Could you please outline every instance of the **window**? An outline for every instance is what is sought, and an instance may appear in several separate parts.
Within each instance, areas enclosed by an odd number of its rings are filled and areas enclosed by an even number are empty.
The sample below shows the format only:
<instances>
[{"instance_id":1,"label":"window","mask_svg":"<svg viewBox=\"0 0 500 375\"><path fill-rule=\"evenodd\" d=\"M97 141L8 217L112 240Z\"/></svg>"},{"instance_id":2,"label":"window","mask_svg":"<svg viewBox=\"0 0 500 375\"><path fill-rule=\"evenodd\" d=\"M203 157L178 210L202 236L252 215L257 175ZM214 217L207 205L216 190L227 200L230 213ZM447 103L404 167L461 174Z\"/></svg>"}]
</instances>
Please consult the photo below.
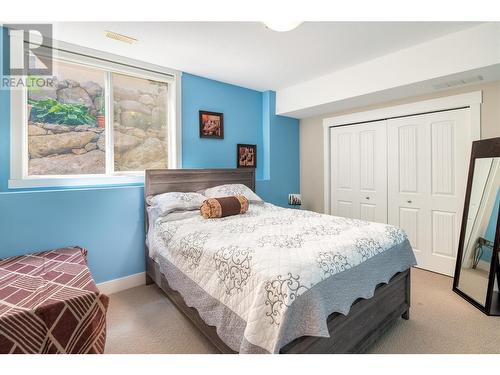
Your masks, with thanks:
<instances>
[{"instance_id":1,"label":"window","mask_svg":"<svg viewBox=\"0 0 500 375\"><path fill-rule=\"evenodd\" d=\"M150 69L141 69L120 63L59 51L54 58L52 85L12 90L11 174L10 187L86 185L128 182L142 182L145 169L177 167L178 137L176 115L176 101L175 74L162 74Z\"/></svg>"},{"instance_id":2,"label":"window","mask_svg":"<svg viewBox=\"0 0 500 375\"><path fill-rule=\"evenodd\" d=\"M167 128L167 113L168 109L167 100L168 85L166 83L118 74L112 74L114 106L113 104L114 118L114 139L114 165L115 171L133 171L157 168L164 168L168 167L167 140L168 135Z\"/></svg>"},{"instance_id":3,"label":"window","mask_svg":"<svg viewBox=\"0 0 500 375\"><path fill-rule=\"evenodd\" d=\"M84 66L57 61L54 65L53 87L35 88L29 88L27 99L27 146L28 176L106 174L106 159L105 155L106 135L105 88L106 71Z\"/></svg>"}]
</instances>

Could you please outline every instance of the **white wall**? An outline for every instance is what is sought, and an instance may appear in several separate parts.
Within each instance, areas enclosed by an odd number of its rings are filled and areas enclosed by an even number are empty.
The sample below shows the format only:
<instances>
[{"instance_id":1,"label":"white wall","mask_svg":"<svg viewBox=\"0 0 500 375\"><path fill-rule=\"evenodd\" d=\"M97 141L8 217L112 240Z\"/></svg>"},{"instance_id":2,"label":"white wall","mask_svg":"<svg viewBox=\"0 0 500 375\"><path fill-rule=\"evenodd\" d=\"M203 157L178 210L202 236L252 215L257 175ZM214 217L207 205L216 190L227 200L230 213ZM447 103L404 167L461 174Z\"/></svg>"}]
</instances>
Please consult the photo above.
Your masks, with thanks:
<instances>
[{"instance_id":1,"label":"white wall","mask_svg":"<svg viewBox=\"0 0 500 375\"><path fill-rule=\"evenodd\" d=\"M351 108L353 102L358 106L369 105L408 96L420 95L431 90L433 84L443 82L438 79L445 77L453 77L459 74L481 74L495 80L500 80L500 23L485 23L478 26L454 33L408 48L338 71L277 91L277 114L301 118Z\"/></svg>"}]
</instances>

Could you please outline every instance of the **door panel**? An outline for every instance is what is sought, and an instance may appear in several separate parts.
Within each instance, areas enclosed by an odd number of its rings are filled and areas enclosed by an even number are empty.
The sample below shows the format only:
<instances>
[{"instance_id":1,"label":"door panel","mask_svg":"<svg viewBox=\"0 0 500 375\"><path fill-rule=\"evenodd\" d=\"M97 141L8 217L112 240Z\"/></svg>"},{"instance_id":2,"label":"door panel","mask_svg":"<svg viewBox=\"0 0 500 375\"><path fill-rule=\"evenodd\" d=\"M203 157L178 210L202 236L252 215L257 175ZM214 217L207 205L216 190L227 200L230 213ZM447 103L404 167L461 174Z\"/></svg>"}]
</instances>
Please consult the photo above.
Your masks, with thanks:
<instances>
[{"instance_id":1,"label":"door panel","mask_svg":"<svg viewBox=\"0 0 500 375\"><path fill-rule=\"evenodd\" d=\"M419 267L448 275L453 275L458 241L460 222L465 194L466 176L470 147L470 116L468 108L388 120L387 130L388 136L388 223L402 227L408 234L416 255Z\"/></svg>"},{"instance_id":2,"label":"door panel","mask_svg":"<svg viewBox=\"0 0 500 375\"><path fill-rule=\"evenodd\" d=\"M376 206L372 204L368 204L362 203L360 205L360 218L361 220L372 221L376 221Z\"/></svg>"},{"instance_id":3,"label":"door panel","mask_svg":"<svg viewBox=\"0 0 500 375\"><path fill-rule=\"evenodd\" d=\"M415 252L420 252L419 247L419 238L422 236L419 236L419 215L420 213L418 209L405 207L399 207L399 218L398 222L399 226L403 228L407 234L409 241L413 248Z\"/></svg>"},{"instance_id":4,"label":"door panel","mask_svg":"<svg viewBox=\"0 0 500 375\"><path fill-rule=\"evenodd\" d=\"M376 190L374 176L375 160L376 130L370 130L368 131L362 131L359 133L360 149L359 151L360 155L360 189L367 191L374 191Z\"/></svg>"},{"instance_id":5,"label":"door panel","mask_svg":"<svg viewBox=\"0 0 500 375\"><path fill-rule=\"evenodd\" d=\"M425 165L427 161L426 156L429 152L428 145L424 140L428 138L425 126L425 120L419 116L415 117L407 117L388 121L388 223L401 227L407 234L419 265L425 264L425 249L430 246L429 233L426 224L429 220L426 202L427 186L429 182L427 178Z\"/></svg>"},{"instance_id":6,"label":"door panel","mask_svg":"<svg viewBox=\"0 0 500 375\"><path fill-rule=\"evenodd\" d=\"M413 125L404 125L397 129L398 133L397 135L399 163L398 169L399 177L399 192L415 193L417 192L418 172L417 168L418 146L418 137L417 130L418 124Z\"/></svg>"},{"instance_id":7,"label":"door panel","mask_svg":"<svg viewBox=\"0 0 500 375\"><path fill-rule=\"evenodd\" d=\"M454 162L454 127L452 121L444 121L440 122L435 122L431 123L432 160L432 194L442 194L453 195L455 186L454 179L454 171L455 167Z\"/></svg>"},{"instance_id":8,"label":"door panel","mask_svg":"<svg viewBox=\"0 0 500 375\"><path fill-rule=\"evenodd\" d=\"M349 190L353 190L353 184L351 172L353 167L354 147L354 135L350 133L338 133L337 152L337 164L336 168L339 188Z\"/></svg>"},{"instance_id":9,"label":"door panel","mask_svg":"<svg viewBox=\"0 0 500 375\"><path fill-rule=\"evenodd\" d=\"M352 218L358 218L360 214L355 212L359 201L357 192L359 183L357 179L358 154L357 152L359 147L357 143L357 138L355 133L347 127L342 127L330 132L331 140L331 185L336 194L331 194L330 212L335 215Z\"/></svg>"},{"instance_id":10,"label":"door panel","mask_svg":"<svg viewBox=\"0 0 500 375\"><path fill-rule=\"evenodd\" d=\"M455 259L455 237L456 231L455 224L456 214L453 212L448 212L433 210L432 213L432 254Z\"/></svg>"},{"instance_id":11,"label":"door panel","mask_svg":"<svg viewBox=\"0 0 500 375\"><path fill-rule=\"evenodd\" d=\"M360 165L359 170L359 191L360 219L374 222L387 223L387 141L386 120L357 125L359 144Z\"/></svg>"},{"instance_id":12,"label":"door panel","mask_svg":"<svg viewBox=\"0 0 500 375\"><path fill-rule=\"evenodd\" d=\"M387 168L386 153L386 120L365 124L353 125L333 128L330 130L331 158L330 162L331 168L330 212L335 215L386 223L387 219L387 181L386 172Z\"/></svg>"},{"instance_id":13,"label":"door panel","mask_svg":"<svg viewBox=\"0 0 500 375\"><path fill-rule=\"evenodd\" d=\"M336 206L336 211L338 216L347 217L351 218L354 216L353 213L353 203L351 202L344 201L338 200Z\"/></svg>"}]
</instances>

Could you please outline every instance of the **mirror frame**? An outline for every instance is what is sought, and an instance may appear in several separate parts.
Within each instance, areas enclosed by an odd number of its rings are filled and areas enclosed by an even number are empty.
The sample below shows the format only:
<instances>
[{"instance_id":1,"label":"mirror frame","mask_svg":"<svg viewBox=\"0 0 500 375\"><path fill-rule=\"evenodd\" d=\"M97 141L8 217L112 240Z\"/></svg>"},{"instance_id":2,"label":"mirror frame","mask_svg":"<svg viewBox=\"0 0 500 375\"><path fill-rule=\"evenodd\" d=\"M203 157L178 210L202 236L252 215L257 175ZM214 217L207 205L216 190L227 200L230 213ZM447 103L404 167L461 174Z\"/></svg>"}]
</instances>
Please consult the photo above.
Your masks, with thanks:
<instances>
[{"instance_id":1,"label":"mirror frame","mask_svg":"<svg viewBox=\"0 0 500 375\"><path fill-rule=\"evenodd\" d=\"M468 179L463 212L455 272L453 284L453 291L458 294L487 315L500 315L500 301L494 300L494 297L499 298L498 295L494 296L494 290L495 276L497 276L497 281L500 285L500 269L498 266L498 262L500 247L500 209L498 215L493 249L485 304L484 306L480 303L458 288L464 247L464 243L471 192L474 174L475 163L476 159L500 157L500 137L496 138L488 139L473 142L469 167Z\"/></svg>"}]
</instances>

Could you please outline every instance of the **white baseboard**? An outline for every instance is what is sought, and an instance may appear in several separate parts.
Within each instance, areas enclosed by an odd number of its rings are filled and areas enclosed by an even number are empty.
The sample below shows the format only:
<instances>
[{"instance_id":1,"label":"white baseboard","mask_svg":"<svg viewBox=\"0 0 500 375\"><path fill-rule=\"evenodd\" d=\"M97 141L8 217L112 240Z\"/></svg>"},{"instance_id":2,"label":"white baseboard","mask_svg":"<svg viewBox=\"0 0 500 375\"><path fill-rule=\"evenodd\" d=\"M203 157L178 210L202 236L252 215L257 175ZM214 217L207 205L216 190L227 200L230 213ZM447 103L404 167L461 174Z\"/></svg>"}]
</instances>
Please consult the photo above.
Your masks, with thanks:
<instances>
[{"instance_id":1,"label":"white baseboard","mask_svg":"<svg viewBox=\"0 0 500 375\"><path fill-rule=\"evenodd\" d=\"M145 272L135 274L97 284L97 286L101 292L107 295L115 293L142 285L145 285Z\"/></svg>"}]
</instances>

